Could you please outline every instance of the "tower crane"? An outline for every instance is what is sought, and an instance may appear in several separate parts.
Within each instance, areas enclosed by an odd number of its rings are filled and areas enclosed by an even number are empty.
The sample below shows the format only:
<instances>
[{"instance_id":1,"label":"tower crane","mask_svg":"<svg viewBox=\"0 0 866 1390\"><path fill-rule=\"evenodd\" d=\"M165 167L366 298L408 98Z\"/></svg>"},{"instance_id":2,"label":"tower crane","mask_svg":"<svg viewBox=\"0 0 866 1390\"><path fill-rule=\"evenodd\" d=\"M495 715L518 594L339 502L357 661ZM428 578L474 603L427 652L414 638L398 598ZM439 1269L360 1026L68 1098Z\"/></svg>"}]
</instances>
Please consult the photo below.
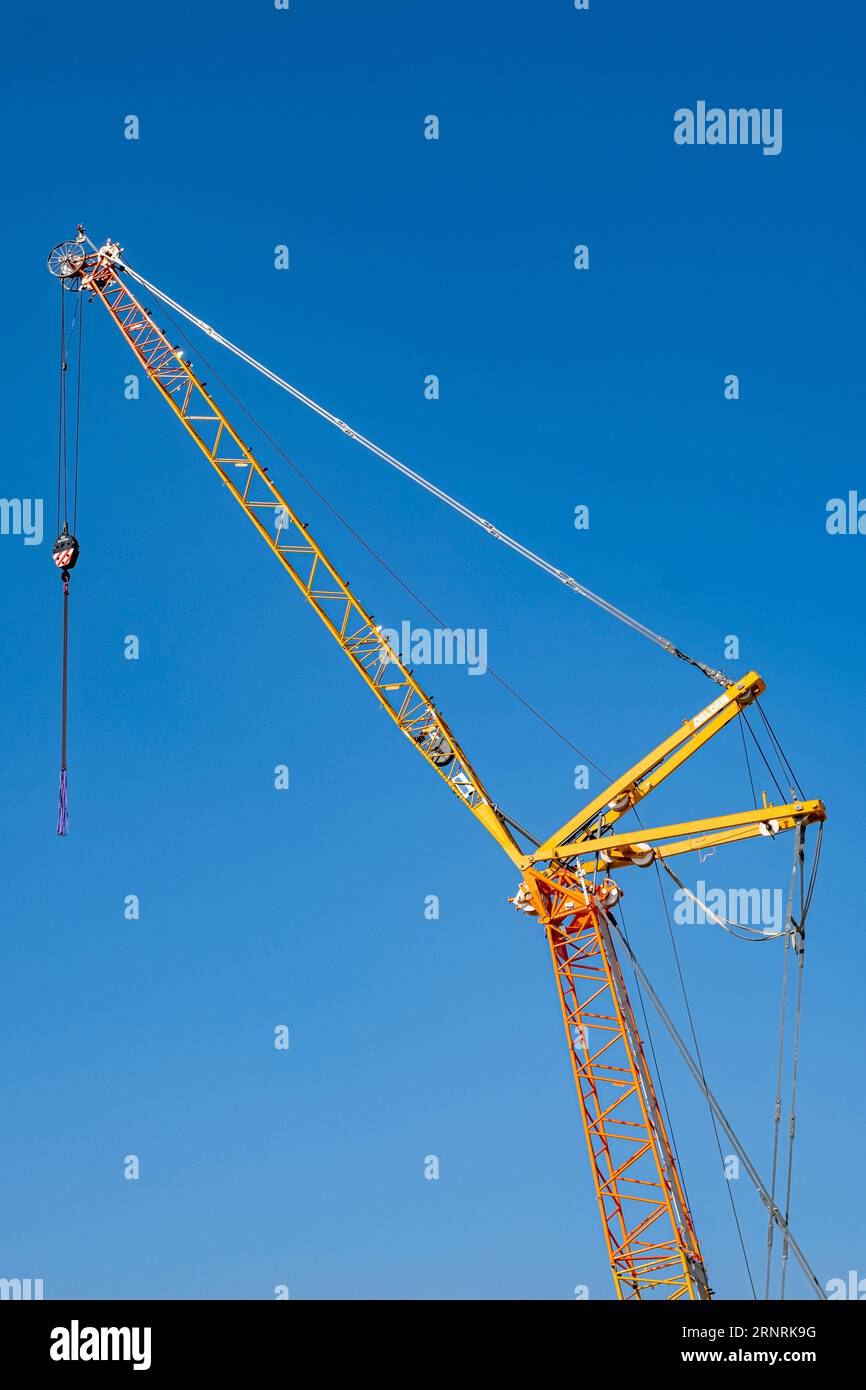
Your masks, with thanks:
<instances>
[{"instance_id":1,"label":"tower crane","mask_svg":"<svg viewBox=\"0 0 866 1390\"><path fill-rule=\"evenodd\" d=\"M110 241L96 248L79 228L78 238L55 247L48 264L65 288L83 291L103 306L150 381L365 685L410 744L493 839L521 876L511 903L541 925L549 948L608 1259L618 1299L710 1300L712 1293L698 1238L617 953L614 909L621 893L611 873L759 836L769 836L823 822L827 813L821 800L792 799L715 817L625 831L620 822L763 693L765 684L756 671L724 683L723 691L538 845L497 805L448 722L251 449L243 439L178 346L173 344L132 292L120 246ZM69 564L68 533L57 565ZM770 1212L788 1232L779 1212Z\"/></svg>"}]
</instances>

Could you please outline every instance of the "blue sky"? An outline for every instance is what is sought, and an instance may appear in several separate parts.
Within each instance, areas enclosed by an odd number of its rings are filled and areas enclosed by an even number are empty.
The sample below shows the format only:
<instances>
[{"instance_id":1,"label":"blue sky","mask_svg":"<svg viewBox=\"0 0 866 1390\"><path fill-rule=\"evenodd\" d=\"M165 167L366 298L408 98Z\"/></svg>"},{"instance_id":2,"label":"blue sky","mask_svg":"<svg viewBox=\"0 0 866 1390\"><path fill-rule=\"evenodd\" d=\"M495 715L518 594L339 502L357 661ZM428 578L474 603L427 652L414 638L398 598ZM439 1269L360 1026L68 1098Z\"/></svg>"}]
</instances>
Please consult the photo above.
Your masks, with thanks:
<instances>
[{"instance_id":1,"label":"blue sky","mask_svg":"<svg viewBox=\"0 0 866 1390\"><path fill-rule=\"evenodd\" d=\"M283 1283L294 1297L569 1298L580 1283L597 1299L612 1296L547 951L539 932L506 905L516 881L506 861L389 726L152 390L124 399L131 356L97 305L87 306L78 567L73 577L69 839L55 837L61 596L53 565L57 293L44 257L83 220L94 239L118 238L135 268L376 440L578 578L715 666L728 633L769 684L765 704L808 795L825 798L830 817L808 944L793 1225L823 1281L865 1268L858 1104L863 953L858 882L864 536L828 536L827 500L866 488L862 464L861 17L839 4L628 5L400 3L163 4L112 14L110 37L76 40L40 6L18 5L8 21L13 65L2 94L7 132L6 427L2 496L46 499L43 544L0 535L4 731L0 1276L44 1278L46 1297L268 1297ZM448 623L487 629L491 665L613 775L708 702L711 686L475 531L242 366L207 346L216 368L345 516ZM781 957L706 927L678 927L676 938L708 1075L764 1172L768 1166ZM573 753L486 678L439 666L422 674L497 800L540 836L578 810ZM656 1025L652 1032L711 1283L722 1297L749 1291L706 1110ZM740 738L732 729L658 795L655 823L749 806ZM274 456L265 460L378 618L392 625L425 618ZM784 149L677 147L673 112L696 103L783 109ZM628 931L681 1026L684 1009L654 875L621 875ZM792 846L754 843L683 869L690 885L785 887ZM745 1180L733 1185L756 1277L763 1271L764 1212ZM140 1181L123 1180L124 1155L140 1156ZM590 246L590 270L572 268L576 243ZM273 1050L276 1025L290 1027L290 1051ZM440 1157L440 1180L424 1181L425 1155ZM590 530L574 529L575 505L590 506ZM126 895L140 896L140 920L124 920ZM278 763L290 766L290 790L273 789ZM424 400L427 374L440 376L440 400ZM126 635L140 637L140 660L124 660ZM440 140L422 138L429 113L440 117ZM724 400L727 374L739 375L740 400ZM440 896L440 920L424 919L428 894Z\"/></svg>"}]
</instances>

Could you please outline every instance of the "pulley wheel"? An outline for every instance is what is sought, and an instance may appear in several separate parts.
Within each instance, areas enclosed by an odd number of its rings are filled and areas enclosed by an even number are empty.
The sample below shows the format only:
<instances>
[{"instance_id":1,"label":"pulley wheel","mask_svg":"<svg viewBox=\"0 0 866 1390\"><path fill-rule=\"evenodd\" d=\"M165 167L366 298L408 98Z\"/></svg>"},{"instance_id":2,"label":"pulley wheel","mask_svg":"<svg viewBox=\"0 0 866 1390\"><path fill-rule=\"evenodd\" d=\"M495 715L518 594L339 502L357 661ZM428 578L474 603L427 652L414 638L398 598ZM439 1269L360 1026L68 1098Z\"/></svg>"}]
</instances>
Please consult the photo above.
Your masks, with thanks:
<instances>
[{"instance_id":1,"label":"pulley wheel","mask_svg":"<svg viewBox=\"0 0 866 1390\"><path fill-rule=\"evenodd\" d=\"M61 280L67 290L78 291L82 290L81 272L86 259L86 253L82 243L74 241L67 241L59 244L52 250L48 258L47 265L50 273Z\"/></svg>"}]
</instances>

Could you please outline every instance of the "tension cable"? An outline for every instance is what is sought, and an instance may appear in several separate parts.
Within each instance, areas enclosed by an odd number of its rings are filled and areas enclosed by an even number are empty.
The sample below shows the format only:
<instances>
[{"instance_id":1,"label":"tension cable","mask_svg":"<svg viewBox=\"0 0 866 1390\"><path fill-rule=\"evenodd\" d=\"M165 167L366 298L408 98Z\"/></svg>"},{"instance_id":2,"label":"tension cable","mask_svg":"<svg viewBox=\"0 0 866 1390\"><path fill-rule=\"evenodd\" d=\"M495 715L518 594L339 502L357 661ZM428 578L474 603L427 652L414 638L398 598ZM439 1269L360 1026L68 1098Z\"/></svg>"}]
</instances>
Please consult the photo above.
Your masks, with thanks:
<instances>
[{"instance_id":1,"label":"tension cable","mask_svg":"<svg viewBox=\"0 0 866 1390\"><path fill-rule=\"evenodd\" d=\"M695 667L716 683L726 688L733 683L721 672L690 656L672 642L629 615L500 529L395 457L260 362L148 281L117 256L112 264L128 274L152 295L282 389L396 470L465 518L554 578L675 657Z\"/></svg>"},{"instance_id":2,"label":"tension cable","mask_svg":"<svg viewBox=\"0 0 866 1390\"><path fill-rule=\"evenodd\" d=\"M605 916L677 1049L734 1149L774 1222L782 1231L788 1246L800 1265L812 1291L819 1299L826 1300L827 1294L790 1229L787 1216L782 1213L759 1174L754 1164L706 1081L702 1068L692 1055L688 1047L676 1028L646 972L640 963L617 922L605 909L601 909Z\"/></svg>"},{"instance_id":3,"label":"tension cable","mask_svg":"<svg viewBox=\"0 0 866 1390\"><path fill-rule=\"evenodd\" d=\"M68 767L67 763L68 729L69 603L70 573L78 559L79 545L74 533L77 523L82 346L83 342L81 300L77 300L70 337L74 336L77 324L75 406L72 427L73 482L72 487L72 526L69 522L70 510L69 470L70 436L67 383L69 363L66 328L66 289L61 282L57 496L57 515L58 535L53 548L53 560L60 573L63 584L63 621L61 683L61 751L56 834L66 836L68 829Z\"/></svg>"}]
</instances>

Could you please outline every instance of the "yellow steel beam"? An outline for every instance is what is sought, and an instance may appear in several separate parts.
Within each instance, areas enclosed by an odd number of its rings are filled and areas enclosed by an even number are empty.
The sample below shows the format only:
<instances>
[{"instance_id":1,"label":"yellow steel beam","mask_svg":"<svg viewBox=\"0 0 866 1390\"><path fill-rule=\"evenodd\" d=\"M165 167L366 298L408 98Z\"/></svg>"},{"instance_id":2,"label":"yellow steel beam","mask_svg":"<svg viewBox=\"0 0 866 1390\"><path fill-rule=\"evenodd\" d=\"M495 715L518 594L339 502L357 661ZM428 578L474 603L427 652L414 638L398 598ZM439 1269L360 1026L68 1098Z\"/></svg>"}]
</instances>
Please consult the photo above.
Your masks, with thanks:
<instances>
[{"instance_id":1,"label":"yellow steel beam","mask_svg":"<svg viewBox=\"0 0 866 1390\"><path fill-rule=\"evenodd\" d=\"M523 867L574 854L580 841L613 824L656 788L765 690L765 682L753 671L733 684L656 748L615 781L523 860Z\"/></svg>"},{"instance_id":2,"label":"yellow steel beam","mask_svg":"<svg viewBox=\"0 0 866 1390\"><path fill-rule=\"evenodd\" d=\"M808 824L825 821L827 812L821 800L805 800L780 806L769 805L749 811L607 836L602 839L584 840L575 850L584 873L622 867L646 861L648 849L655 850L658 857L665 858L761 835L773 835L793 828L800 820Z\"/></svg>"}]
</instances>

